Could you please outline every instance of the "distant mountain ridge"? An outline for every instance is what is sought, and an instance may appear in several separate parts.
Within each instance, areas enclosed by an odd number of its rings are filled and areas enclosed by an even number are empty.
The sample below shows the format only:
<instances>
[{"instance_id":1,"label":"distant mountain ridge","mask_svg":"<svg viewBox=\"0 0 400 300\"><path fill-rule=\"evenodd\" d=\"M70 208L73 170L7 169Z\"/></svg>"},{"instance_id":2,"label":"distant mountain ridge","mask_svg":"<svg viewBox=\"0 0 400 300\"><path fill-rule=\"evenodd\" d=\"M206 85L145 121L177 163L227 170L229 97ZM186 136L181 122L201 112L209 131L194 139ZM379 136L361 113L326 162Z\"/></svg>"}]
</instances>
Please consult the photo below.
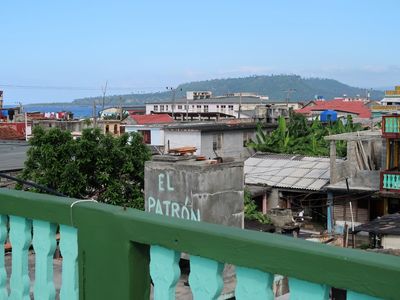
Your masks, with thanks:
<instances>
[{"instance_id":1,"label":"distant mountain ridge","mask_svg":"<svg viewBox=\"0 0 400 300\"><path fill-rule=\"evenodd\" d=\"M350 86L333 79L313 78L303 78L297 75L263 75L238 78L217 79L185 83L178 85L176 93L176 99L186 97L186 91L212 91L214 96L220 96L231 93L250 92L262 95L269 96L269 100L285 100L289 93L290 101L308 101L320 96L326 99L331 99L345 95L352 97L360 96L366 97L366 89L359 88ZM153 93L118 95L107 96L105 100L105 105L142 105L149 101L169 101L173 98L171 91ZM102 103L102 97L91 97L73 100L73 104L88 105L94 102ZM378 100L382 99L384 95L383 91L376 90L372 90L370 95L371 99ZM288 93L289 89L293 91Z\"/></svg>"}]
</instances>

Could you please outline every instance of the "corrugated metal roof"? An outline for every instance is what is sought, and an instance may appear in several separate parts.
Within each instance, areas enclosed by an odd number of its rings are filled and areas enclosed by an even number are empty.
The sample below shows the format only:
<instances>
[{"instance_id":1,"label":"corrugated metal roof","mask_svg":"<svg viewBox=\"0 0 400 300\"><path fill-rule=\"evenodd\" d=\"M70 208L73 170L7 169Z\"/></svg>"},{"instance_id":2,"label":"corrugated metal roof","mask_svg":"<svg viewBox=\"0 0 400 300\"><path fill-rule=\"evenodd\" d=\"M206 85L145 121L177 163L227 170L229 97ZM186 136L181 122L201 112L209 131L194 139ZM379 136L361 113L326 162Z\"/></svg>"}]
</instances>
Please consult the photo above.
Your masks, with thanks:
<instances>
[{"instance_id":1,"label":"corrugated metal roof","mask_svg":"<svg viewBox=\"0 0 400 300\"><path fill-rule=\"evenodd\" d=\"M257 153L256 155L246 160L244 168L246 184L260 185L276 187L310 190L319 190L329 183L330 176L330 159L326 157L309 157L298 155L261 154Z\"/></svg>"}]
</instances>

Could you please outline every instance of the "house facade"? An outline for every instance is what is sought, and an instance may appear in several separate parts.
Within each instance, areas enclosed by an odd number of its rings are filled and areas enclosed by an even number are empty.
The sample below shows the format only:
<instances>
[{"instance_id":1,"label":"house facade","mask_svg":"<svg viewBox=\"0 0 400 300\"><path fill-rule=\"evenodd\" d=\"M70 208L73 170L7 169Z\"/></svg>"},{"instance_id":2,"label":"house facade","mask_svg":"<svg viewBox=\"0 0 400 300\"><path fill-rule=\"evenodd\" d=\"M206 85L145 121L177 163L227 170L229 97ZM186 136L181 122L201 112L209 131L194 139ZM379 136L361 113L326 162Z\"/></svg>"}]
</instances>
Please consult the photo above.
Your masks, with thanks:
<instances>
[{"instance_id":1,"label":"house facade","mask_svg":"<svg viewBox=\"0 0 400 300\"><path fill-rule=\"evenodd\" d=\"M244 159L250 156L251 152L246 146L247 142L255 138L257 127L257 123L253 122L239 122L234 120L225 122L208 122L186 123L154 124L147 124L141 125L129 124L125 125L126 132L139 132L149 137L145 139L145 143L151 146L157 147L161 153L168 153L168 149L190 146L196 148L195 155L202 155L207 158L222 157L230 157L238 159ZM275 129L277 125L264 125L267 132Z\"/></svg>"},{"instance_id":2,"label":"house facade","mask_svg":"<svg viewBox=\"0 0 400 300\"><path fill-rule=\"evenodd\" d=\"M331 225L333 231L337 233L343 233L346 224L356 226L367 222L375 218L384 214L383 209L383 200L375 196L379 189L379 176L382 165L382 145L381 132L378 130L365 131L346 133L328 136L324 138L330 142L330 184L326 187L327 191L327 212L329 216L328 221ZM336 143L347 143L347 155L345 160L338 160L336 148Z\"/></svg>"},{"instance_id":3,"label":"house facade","mask_svg":"<svg viewBox=\"0 0 400 300\"><path fill-rule=\"evenodd\" d=\"M382 140L384 149L383 150L383 169L380 175L380 196L384 199L383 210L383 214L392 214L400 211L400 116L396 115L382 116Z\"/></svg>"},{"instance_id":4,"label":"house facade","mask_svg":"<svg viewBox=\"0 0 400 300\"><path fill-rule=\"evenodd\" d=\"M385 97L380 101L378 103L371 106L372 112L375 118L376 117L380 117L384 115L389 115L396 114L400 113L400 86L395 86L394 90L389 90L385 91Z\"/></svg>"},{"instance_id":5,"label":"house facade","mask_svg":"<svg viewBox=\"0 0 400 300\"><path fill-rule=\"evenodd\" d=\"M264 105L270 102L266 96L261 96L251 93L236 93L218 97L213 97L210 95L194 95L188 94L186 98L182 99L178 99L171 101L166 101L150 102L146 104L146 114L150 114L167 113L174 117L174 119L181 120L214 120L234 118L248 118L247 114L242 114L242 111L249 111L254 110L257 105Z\"/></svg>"}]
</instances>

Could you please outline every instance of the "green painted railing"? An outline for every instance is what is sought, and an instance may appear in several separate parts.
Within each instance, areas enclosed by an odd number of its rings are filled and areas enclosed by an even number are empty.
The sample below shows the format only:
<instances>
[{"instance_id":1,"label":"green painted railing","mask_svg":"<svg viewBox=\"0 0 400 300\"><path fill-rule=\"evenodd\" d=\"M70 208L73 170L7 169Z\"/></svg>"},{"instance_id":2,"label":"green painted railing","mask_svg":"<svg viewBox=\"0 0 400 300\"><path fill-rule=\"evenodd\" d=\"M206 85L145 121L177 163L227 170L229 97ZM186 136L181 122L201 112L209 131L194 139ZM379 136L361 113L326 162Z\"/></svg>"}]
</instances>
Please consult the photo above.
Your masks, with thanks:
<instances>
[{"instance_id":1,"label":"green painted railing","mask_svg":"<svg viewBox=\"0 0 400 300\"><path fill-rule=\"evenodd\" d=\"M400 133L400 116L383 116L383 133Z\"/></svg>"},{"instance_id":2,"label":"green painted railing","mask_svg":"<svg viewBox=\"0 0 400 300\"><path fill-rule=\"evenodd\" d=\"M330 287L347 289L347 299L400 299L400 258L391 256L329 246L272 234L244 230L211 224L176 219L124 208L91 202L77 202L73 199L9 190L0 190L0 239L4 244L8 234L12 249L12 272L10 282L11 293L8 298L7 279L4 264L4 252L0 259L0 299L24 299L29 299L29 284L27 256L33 232L32 246L35 253L35 283L33 291L36 299L55 299L52 259L56 241L56 225L60 223L60 251L63 256L62 281L60 300L85 299L89 300L116 299L150 299L150 274L154 284L154 299L175 299L175 291L180 272L178 261L182 252L190 254L191 271L189 281L194 299L217 299L223 287L222 272L225 263L236 265L236 299L273 299L272 286L274 274L281 274L289 277L290 299L328 299Z\"/></svg>"},{"instance_id":3,"label":"green painted railing","mask_svg":"<svg viewBox=\"0 0 400 300\"><path fill-rule=\"evenodd\" d=\"M382 183L381 184L383 189L394 190L399 190L400 192L400 172L386 171L382 171L381 179Z\"/></svg>"}]
</instances>

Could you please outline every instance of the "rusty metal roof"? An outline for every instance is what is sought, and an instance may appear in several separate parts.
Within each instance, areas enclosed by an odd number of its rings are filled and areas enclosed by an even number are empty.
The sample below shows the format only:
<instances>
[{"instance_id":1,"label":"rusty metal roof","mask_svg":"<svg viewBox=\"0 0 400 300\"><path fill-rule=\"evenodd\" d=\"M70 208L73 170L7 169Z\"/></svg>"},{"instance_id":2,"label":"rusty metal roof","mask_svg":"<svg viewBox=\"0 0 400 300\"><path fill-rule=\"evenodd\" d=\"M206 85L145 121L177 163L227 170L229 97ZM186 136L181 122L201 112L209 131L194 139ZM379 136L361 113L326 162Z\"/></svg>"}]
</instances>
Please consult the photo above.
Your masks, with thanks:
<instances>
[{"instance_id":1,"label":"rusty metal roof","mask_svg":"<svg viewBox=\"0 0 400 300\"><path fill-rule=\"evenodd\" d=\"M330 177L330 159L327 157L310 157L299 155L277 154L264 154L258 153L246 160L244 165L245 179L246 184L258 185L307 190L319 190L329 183Z\"/></svg>"}]
</instances>

